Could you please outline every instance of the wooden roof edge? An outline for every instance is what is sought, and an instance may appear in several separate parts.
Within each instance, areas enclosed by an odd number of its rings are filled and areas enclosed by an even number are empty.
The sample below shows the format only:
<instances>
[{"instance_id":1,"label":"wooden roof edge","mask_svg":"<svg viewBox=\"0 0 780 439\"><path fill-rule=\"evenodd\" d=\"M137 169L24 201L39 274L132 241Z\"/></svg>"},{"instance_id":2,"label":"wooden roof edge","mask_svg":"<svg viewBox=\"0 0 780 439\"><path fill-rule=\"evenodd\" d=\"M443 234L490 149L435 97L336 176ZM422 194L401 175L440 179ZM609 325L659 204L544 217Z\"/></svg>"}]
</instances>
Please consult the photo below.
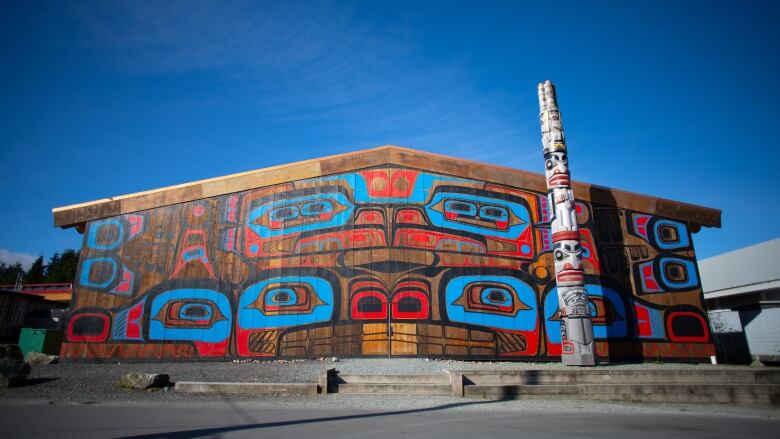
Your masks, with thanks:
<instances>
[{"instance_id":1,"label":"wooden roof edge","mask_svg":"<svg viewBox=\"0 0 780 439\"><path fill-rule=\"evenodd\" d=\"M425 170L444 174L457 175L498 184L516 185L519 179L525 189L547 192L543 174L393 145L385 145L378 147L274 166L149 190L60 207L52 209L55 227L67 228L76 226L81 233L87 221L246 190L295 180L311 178L386 164L401 165L420 168L419 159L425 159ZM720 227L722 210L616 189L574 181L573 187L576 198L603 204L612 205L643 211L708 227ZM468 170L470 175L461 175L464 169Z\"/></svg>"}]
</instances>

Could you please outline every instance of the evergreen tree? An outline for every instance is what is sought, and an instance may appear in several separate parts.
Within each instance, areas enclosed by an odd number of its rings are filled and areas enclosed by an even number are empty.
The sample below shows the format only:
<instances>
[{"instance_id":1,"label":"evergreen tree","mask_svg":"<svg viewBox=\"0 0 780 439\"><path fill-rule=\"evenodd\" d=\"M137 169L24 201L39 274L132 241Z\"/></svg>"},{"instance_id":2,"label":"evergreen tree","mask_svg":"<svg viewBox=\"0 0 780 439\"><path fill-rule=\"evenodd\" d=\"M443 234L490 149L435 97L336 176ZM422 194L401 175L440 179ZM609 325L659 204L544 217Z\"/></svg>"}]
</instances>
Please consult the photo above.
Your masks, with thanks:
<instances>
[{"instance_id":1,"label":"evergreen tree","mask_svg":"<svg viewBox=\"0 0 780 439\"><path fill-rule=\"evenodd\" d=\"M24 277L24 282L31 284L40 283L44 283L46 279L45 268L43 260L43 256L39 256L34 262L26 273Z\"/></svg>"},{"instance_id":2,"label":"evergreen tree","mask_svg":"<svg viewBox=\"0 0 780 439\"><path fill-rule=\"evenodd\" d=\"M46 282L53 283L72 283L75 278L80 252L71 249L67 249L61 254L55 252L50 258L46 271Z\"/></svg>"},{"instance_id":3,"label":"evergreen tree","mask_svg":"<svg viewBox=\"0 0 780 439\"><path fill-rule=\"evenodd\" d=\"M20 263L16 263L12 265L8 265L0 262L0 284L9 285L14 285L19 274L24 272L24 271Z\"/></svg>"}]
</instances>

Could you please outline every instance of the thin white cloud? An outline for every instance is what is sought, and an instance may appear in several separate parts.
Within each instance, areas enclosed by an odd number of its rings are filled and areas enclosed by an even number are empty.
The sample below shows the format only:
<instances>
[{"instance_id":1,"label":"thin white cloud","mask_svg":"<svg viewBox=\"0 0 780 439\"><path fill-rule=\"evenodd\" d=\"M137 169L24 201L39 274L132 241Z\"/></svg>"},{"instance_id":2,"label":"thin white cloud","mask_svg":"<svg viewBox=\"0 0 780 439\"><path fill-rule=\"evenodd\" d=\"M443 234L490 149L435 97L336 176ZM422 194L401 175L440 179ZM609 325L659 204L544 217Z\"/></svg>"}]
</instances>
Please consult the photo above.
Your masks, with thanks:
<instances>
[{"instance_id":1,"label":"thin white cloud","mask_svg":"<svg viewBox=\"0 0 780 439\"><path fill-rule=\"evenodd\" d=\"M17 263L20 263L24 270L28 270L38 256L20 252L16 252L6 249L0 248L0 263L3 263L7 265L12 265Z\"/></svg>"},{"instance_id":2,"label":"thin white cloud","mask_svg":"<svg viewBox=\"0 0 780 439\"><path fill-rule=\"evenodd\" d=\"M259 117L281 123L299 123L367 145L394 143L489 162L534 169L533 154L540 151L534 90L520 97L484 90L470 71L467 53L448 60L431 61L412 29L387 27L358 16L347 6L325 2L233 2L82 3L75 12L87 34L80 43L100 49L112 59L113 67L129 74L174 76L194 72L207 81L230 85L240 99L255 104Z\"/></svg>"}]
</instances>

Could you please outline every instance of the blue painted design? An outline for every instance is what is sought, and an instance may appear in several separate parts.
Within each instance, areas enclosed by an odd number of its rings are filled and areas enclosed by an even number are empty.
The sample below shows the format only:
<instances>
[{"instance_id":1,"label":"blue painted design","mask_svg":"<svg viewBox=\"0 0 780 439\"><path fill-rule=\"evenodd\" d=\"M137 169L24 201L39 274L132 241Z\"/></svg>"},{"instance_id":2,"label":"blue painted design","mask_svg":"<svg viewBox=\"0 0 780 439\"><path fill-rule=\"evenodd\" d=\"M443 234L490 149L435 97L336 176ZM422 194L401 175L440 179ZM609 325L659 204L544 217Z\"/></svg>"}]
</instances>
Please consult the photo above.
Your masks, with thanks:
<instances>
[{"instance_id":1,"label":"blue painted design","mask_svg":"<svg viewBox=\"0 0 780 439\"><path fill-rule=\"evenodd\" d=\"M690 243L686 227L685 225L679 222L663 219L655 220L653 227L656 244L660 249L667 250L671 250L688 247ZM676 229L678 237L678 241L667 243L663 242L660 237L660 228L665 225L666 226L670 226Z\"/></svg>"},{"instance_id":2,"label":"blue painted design","mask_svg":"<svg viewBox=\"0 0 780 439\"><path fill-rule=\"evenodd\" d=\"M450 321L459 322L501 329L524 331L532 331L537 328L536 299L535 293L531 286L516 278L507 276L461 276L451 279L447 284L445 290L446 312ZM531 308L527 310L519 310L515 316L499 315L485 312L467 311L463 305L454 303L465 294L468 285L481 282L501 283L508 286L516 292L519 300ZM507 288L504 292L508 296L509 302L503 302L511 305L512 296ZM497 304L489 301L485 304L495 305Z\"/></svg>"},{"instance_id":3,"label":"blue painted design","mask_svg":"<svg viewBox=\"0 0 780 439\"><path fill-rule=\"evenodd\" d=\"M343 193L334 192L305 196L277 202L268 202L253 209L248 215L247 226L262 238L278 237L283 235L327 228L342 227L351 218L354 207ZM297 217L301 212L295 204L311 201L329 204L332 212L332 201L347 207L344 211L335 214L328 220L288 227L277 230L271 229L265 225L255 224L256 221L269 211L272 219L277 220ZM310 213L314 203L306 203L305 206L309 206ZM312 213L304 215L317 216L321 213ZM287 210L293 211L296 213L286 212Z\"/></svg>"},{"instance_id":4,"label":"blue painted design","mask_svg":"<svg viewBox=\"0 0 780 439\"><path fill-rule=\"evenodd\" d=\"M531 248L527 244L523 244L521 247L521 251L523 254L527 254L531 252Z\"/></svg>"},{"instance_id":5,"label":"blue painted design","mask_svg":"<svg viewBox=\"0 0 780 439\"><path fill-rule=\"evenodd\" d=\"M121 243L124 237L124 224L118 219L106 219L104 220L96 221L91 224L89 229L89 233L87 237L87 244L90 248L100 250L112 250L117 248ZM102 227L107 227L113 225L117 227L117 235L114 241L106 244L98 244L97 239L99 232Z\"/></svg>"},{"instance_id":6,"label":"blue painted design","mask_svg":"<svg viewBox=\"0 0 780 439\"><path fill-rule=\"evenodd\" d=\"M641 288L643 293L655 293L663 291L660 286L655 276L655 269L653 265L653 260L638 264L640 284L641 282ZM650 270L651 274L647 278L645 273L650 266ZM649 281L653 282L656 286L649 285L648 282Z\"/></svg>"},{"instance_id":7,"label":"blue painted design","mask_svg":"<svg viewBox=\"0 0 780 439\"><path fill-rule=\"evenodd\" d=\"M323 278L312 276L289 276L269 279L250 286L240 296L238 307L238 323L241 328L250 329L262 329L295 326L327 321L332 318L334 307L334 292L330 282ZM312 310L306 314L301 313L295 314L277 314L267 315L258 309L249 307L256 302L260 294L268 284L289 283L308 284L322 303L314 306Z\"/></svg>"},{"instance_id":8,"label":"blue painted design","mask_svg":"<svg viewBox=\"0 0 780 439\"><path fill-rule=\"evenodd\" d=\"M139 337L131 337L127 335L127 329L128 315L130 310L139 304L135 302L125 309L115 312L112 324L112 339L117 340L144 340L141 336L142 331L139 331ZM140 328L143 323L143 315L141 310L141 317L136 321ZM146 297L145 296L140 302L146 302ZM145 305L141 305L142 309Z\"/></svg>"},{"instance_id":9,"label":"blue painted design","mask_svg":"<svg viewBox=\"0 0 780 439\"><path fill-rule=\"evenodd\" d=\"M695 267L692 261L685 259L667 256L659 258L660 276L665 286L672 289L689 289L698 286L698 280ZM687 274L687 281L682 282L678 282L668 279L666 272L666 265L671 263L675 263L683 265Z\"/></svg>"},{"instance_id":10,"label":"blue painted design","mask_svg":"<svg viewBox=\"0 0 780 439\"><path fill-rule=\"evenodd\" d=\"M153 340L164 340L197 341L214 343L223 341L229 337L230 333L232 316L230 303L227 296L219 292L205 289L179 289L165 292L155 297L152 302L150 312L151 318L149 324L149 338ZM214 322L209 328L183 328L165 327L163 323L155 318L166 303L173 301L187 301L185 300L210 301L220 312L225 319Z\"/></svg>"},{"instance_id":11,"label":"blue painted design","mask_svg":"<svg viewBox=\"0 0 780 439\"><path fill-rule=\"evenodd\" d=\"M663 312L660 310L648 307L641 304L635 304L635 307L640 307L648 311L649 326L652 332L648 335L639 335L640 330L637 330L637 339L665 339L666 337L664 323ZM644 319L640 320L635 311L635 316L638 327L645 324Z\"/></svg>"},{"instance_id":12,"label":"blue painted design","mask_svg":"<svg viewBox=\"0 0 780 439\"><path fill-rule=\"evenodd\" d=\"M608 324L593 324L593 328L594 338L598 339L617 338L623 338L627 336L628 332L628 321L626 317L626 309L620 296L617 292L610 288L599 285L592 284L588 284L584 286L590 297L600 297L611 305L611 312L615 313L611 317L612 321ZM549 320L555 316L558 311L558 299L557 288L553 288L546 296L544 302L544 313L547 336L550 342L558 344L561 343L560 320ZM595 306L591 303L588 304L592 314L595 313Z\"/></svg>"},{"instance_id":13,"label":"blue painted design","mask_svg":"<svg viewBox=\"0 0 780 439\"><path fill-rule=\"evenodd\" d=\"M126 327L128 315L129 310L125 310L117 313L115 313L112 326L112 338L118 340L123 339L127 339L126 334Z\"/></svg>"},{"instance_id":14,"label":"blue painted design","mask_svg":"<svg viewBox=\"0 0 780 439\"><path fill-rule=\"evenodd\" d=\"M79 278L79 282L81 286L103 289L108 287L116 279L117 273L117 263L111 258L102 257L100 258L92 258L84 260ZM93 282L90 278L90 273L93 265L98 264L102 264L105 263L109 263L111 270L111 276L105 282Z\"/></svg>"},{"instance_id":15,"label":"blue painted design","mask_svg":"<svg viewBox=\"0 0 780 439\"><path fill-rule=\"evenodd\" d=\"M306 181L327 182L343 182L353 189L353 197L355 203L380 203L384 202L393 203L423 203L429 198L432 186L436 182L445 182L474 183L476 180L471 180L437 175L421 172L416 179L413 187L408 197L370 197L368 192L366 179L358 173L354 173L334 176L324 177Z\"/></svg>"},{"instance_id":16,"label":"blue painted design","mask_svg":"<svg viewBox=\"0 0 780 439\"><path fill-rule=\"evenodd\" d=\"M477 234L508 239L516 239L529 227L530 221L530 215L528 209L523 205L509 201L487 197L456 193L439 192L434 195L430 202L425 205L426 211L433 224L448 228L470 232ZM515 224L504 230L497 230L486 227L449 220L440 212L431 208L445 199L449 201L456 200L462 200L468 203L475 203L497 205L506 208L522 221L520 224Z\"/></svg>"},{"instance_id":17,"label":"blue painted design","mask_svg":"<svg viewBox=\"0 0 780 439\"><path fill-rule=\"evenodd\" d=\"M189 262L195 260L199 260L207 264L207 258L205 258L205 250L202 246L198 248L187 251L182 255L182 259L186 262Z\"/></svg>"}]
</instances>

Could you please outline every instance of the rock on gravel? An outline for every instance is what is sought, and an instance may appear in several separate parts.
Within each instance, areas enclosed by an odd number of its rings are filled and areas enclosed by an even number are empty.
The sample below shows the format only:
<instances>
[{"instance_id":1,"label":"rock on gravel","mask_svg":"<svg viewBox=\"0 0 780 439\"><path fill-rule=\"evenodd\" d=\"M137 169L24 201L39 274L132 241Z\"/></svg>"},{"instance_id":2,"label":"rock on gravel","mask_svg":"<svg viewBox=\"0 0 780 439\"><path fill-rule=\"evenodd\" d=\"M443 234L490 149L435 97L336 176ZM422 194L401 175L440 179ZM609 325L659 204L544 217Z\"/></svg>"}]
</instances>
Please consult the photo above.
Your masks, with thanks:
<instances>
[{"instance_id":1,"label":"rock on gravel","mask_svg":"<svg viewBox=\"0 0 780 439\"><path fill-rule=\"evenodd\" d=\"M142 390L148 389L154 387L160 388L170 386L170 379L168 374L156 374L146 373L130 372L120 378L117 384L119 387Z\"/></svg>"},{"instance_id":2,"label":"rock on gravel","mask_svg":"<svg viewBox=\"0 0 780 439\"><path fill-rule=\"evenodd\" d=\"M3 388L23 382L30 373L31 369L30 365L24 362L21 351L17 345L0 345L0 377L4 378L2 385Z\"/></svg>"},{"instance_id":3,"label":"rock on gravel","mask_svg":"<svg viewBox=\"0 0 780 439\"><path fill-rule=\"evenodd\" d=\"M50 355L40 352L30 351L24 359L26 363L31 365L53 364L58 362L59 357L55 355Z\"/></svg>"},{"instance_id":4,"label":"rock on gravel","mask_svg":"<svg viewBox=\"0 0 780 439\"><path fill-rule=\"evenodd\" d=\"M6 359L19 360L19 361L23 360L22 352L18 345L12 344L0 344L0 359Z\"/></svg>"}]
</instances>

